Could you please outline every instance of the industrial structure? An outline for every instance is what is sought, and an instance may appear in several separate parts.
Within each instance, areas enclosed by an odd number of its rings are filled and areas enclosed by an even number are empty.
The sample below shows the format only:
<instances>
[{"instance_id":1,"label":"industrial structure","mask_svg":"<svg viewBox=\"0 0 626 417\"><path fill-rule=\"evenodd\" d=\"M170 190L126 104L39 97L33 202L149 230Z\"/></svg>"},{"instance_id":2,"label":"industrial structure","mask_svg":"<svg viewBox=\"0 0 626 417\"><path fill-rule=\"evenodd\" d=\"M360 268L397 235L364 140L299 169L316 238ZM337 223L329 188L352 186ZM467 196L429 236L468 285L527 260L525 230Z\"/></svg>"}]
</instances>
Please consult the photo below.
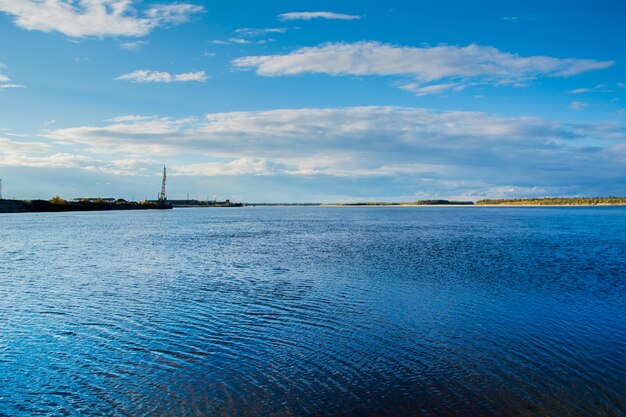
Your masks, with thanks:
<instances>
[{"instance_id":1,"label":"industrial structure","mask_svg":"<svg viewBox=\"0 0 626 417\"><path fill-rule=\"evenodd\" d=\"M166 167L164 164L162 183L161 193L159 194L158 199L159 202L164 202L167 200L166 189L166 182L167 176L166 171Z\"/></svg>"},{"instance_id":2,"label":"industrial structure","mask_svg":"<svg viewBox=\"0 0 626 417\"><path fill-rule=\"evenodd\" d=\"M190 199L188 194L186 200L168 200L166 191L167 173L166 165L164 165L163 171L161 192L158 195L158 200L147 200L146 203L153 203L171 208L174 207L243 207L243 203L234 203L229 200L221 201L213 200L215 201L200 201L196 199Z\"/></svg>"}]
</instances>

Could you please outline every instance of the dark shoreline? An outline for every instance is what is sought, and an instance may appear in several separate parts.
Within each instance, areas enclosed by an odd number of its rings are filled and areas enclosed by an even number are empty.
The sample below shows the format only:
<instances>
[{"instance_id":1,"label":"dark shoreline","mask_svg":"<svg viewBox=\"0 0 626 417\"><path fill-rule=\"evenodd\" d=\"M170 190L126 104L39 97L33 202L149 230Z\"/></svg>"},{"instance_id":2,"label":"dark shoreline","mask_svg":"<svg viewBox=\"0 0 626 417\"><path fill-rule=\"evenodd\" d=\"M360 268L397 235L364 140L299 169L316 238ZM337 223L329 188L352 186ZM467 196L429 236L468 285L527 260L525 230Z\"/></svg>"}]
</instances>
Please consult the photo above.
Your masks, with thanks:
<instances>
[{"instance_id":1,"label":"dark shoreline","mask_svg":"<svg viewBox=\"0 0 626 417\"><path fill-rule=\"evenodd\" d=\"M38 213L47 212L102 211L125 210L166 210L174 208L170 203L157 203L149 202L145 203L125 202L72 202L54 203L44 200L31 200L27 201L21 200L0 200L0 213Z\"/></svg>"},{"instance_id":2,"label":"dark shoreline","mask_svg":"<svg viewBox=\"0 0 626 417\"><path fill-rule=\"evenodd\" d=\"M409 202L362 202L352 203L330 204L326 205L339 206L344 206L348 207L353 206L473 206L475 203L472 201L460 201L438 200L421 200L423 201Z\"/></svg>"}]
</instances>

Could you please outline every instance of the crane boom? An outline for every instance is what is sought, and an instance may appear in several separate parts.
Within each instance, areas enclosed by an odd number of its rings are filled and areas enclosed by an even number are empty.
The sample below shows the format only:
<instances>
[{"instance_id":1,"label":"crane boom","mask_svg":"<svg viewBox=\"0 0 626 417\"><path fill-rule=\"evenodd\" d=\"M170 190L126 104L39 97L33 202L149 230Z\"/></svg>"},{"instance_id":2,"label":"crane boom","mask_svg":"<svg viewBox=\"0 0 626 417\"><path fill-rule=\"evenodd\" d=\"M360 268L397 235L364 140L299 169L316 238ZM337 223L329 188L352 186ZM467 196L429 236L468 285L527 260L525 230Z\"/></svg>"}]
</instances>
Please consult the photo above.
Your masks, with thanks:
<instances>
[{"instance_id":1,"label":"crane boom","mask_svg":"<svg viewBox=\"0 0 626 417\"><path fill-rule=\"evenodd\" d=\"M159 201L161 201L163 202L167 200L166 189L166 181L167 177L166 170L166 166L164 165L163 173L162 184L161 192L159 196Z\"/></svg>"}]
</instances>

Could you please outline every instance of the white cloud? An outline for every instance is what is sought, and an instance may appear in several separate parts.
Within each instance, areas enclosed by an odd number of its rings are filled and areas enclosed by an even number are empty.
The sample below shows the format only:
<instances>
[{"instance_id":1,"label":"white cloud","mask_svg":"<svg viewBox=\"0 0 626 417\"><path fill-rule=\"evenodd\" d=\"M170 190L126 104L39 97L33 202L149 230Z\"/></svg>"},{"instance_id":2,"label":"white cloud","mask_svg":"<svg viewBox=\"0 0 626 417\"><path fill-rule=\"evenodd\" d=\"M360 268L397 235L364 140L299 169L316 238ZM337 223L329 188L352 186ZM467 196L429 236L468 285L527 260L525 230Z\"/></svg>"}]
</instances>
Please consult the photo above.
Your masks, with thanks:
<instances>
[{"instance_id":1,"label":"white cloud","mask_svg":"<svg viewBox=\"0 0 626 417\"><path fill-rule=\"evenodd\" d=\"M522 15L514 16L516 15L512 15L510 16L505 16L501 18L503 20L508 22L525 21L537 21L544 20L544 17L540 15Z\"/></svg>"},{"instance_id":2,"label":"white cloud","mask_svg":"<svg viewBox=\"0 0 626 417\"><path fill-rule=\"evenodd\" d=\"M105 121L112 122L134 122L148 120L154 119L157 117L153 116L149 116L129 115L122 115L124 116L119 116L109 119Z\"/></svg>"},{"instance_id":3,"label":"white cloud","mask_svg":"<svg viewBox=\"0 0 626 417\"><path fill-rule=\"evenodd\" d=\"M277 172L277 169L284 169L274 164L265 159L253 158L242 158L227 162L216 162L196 164L180 165L175 165L170 168L173 175L182 176L212 176L235 175L270 175Z\"/></svg>"},{"instance_id":4,"label":"white cloud","mask_svg":"<svg viewBox=\"0 0 626 417\"><path fill-rule=\"evenodd\" d=\"M319 12L295 12L283 13L278 16L280 20L288 21L291 20L308 20L317 19L340 20L358 20L362 17L358 15L343 14L325 11L321 11Z\"/></svg>"},{"instance_id":5,"label":"white cloud","mask_svg":"<svg viewBox=\"0 0 626 417\"><path fill-rule=\"evenodd\" d=\"M470 45L465 47L451 46L425 47L403 47L375 42L359 42L357 43L328 43L313 47L305 47L284 55L249 56L236 59L232 63L235 67L243 69L254 69L257 74L264 76L289 76L313 73L341 76L398 76L411 77L416 80L410 86L410 90L415 90L419 95L428 92L429 84L442 80L451 80L458 85L486 84L522 86L525 82L541 76L556 77L567 77L589 71L603 69L614 65L614 61L599 61L584 59L564 59L545 56L536 56L524 57L488 46ZM431 90L441 91L447 82Z\"/></svg>"},{"instance_id":6,"label":"white cloud","mask_svg":"<svg viewBox=\"0 0 626 417\"><path fill-rule=\"evenodd\" d=\"M109 161L99 161L89 167L89 170L96 170L110 175L133 176L152 176L154 172L153 168L155 166L161 167L161 163L152 159L146 158L125 158Z\"/></svg>"},{"instance_id":7,"label":"white cloud","mask_svg":"<svg viewBox=\"0 0 626 417\"><path fill-rule=\"evenodd\" d=\"M275 34L283 34L292 29L300 29L296 27L292 27L290 28L240 28L234 31L238 34L242 36L254 37Z\"/></svg>"},{"instance_id":8,"label":"white cloud","mask_svg":"<svg viewBox=\"0 0 626 417\"><path fill-rule=\"evenodd\" d=\"M578 111L588 107L588 103L583 102L579 101L574 101L570 103L569 108L572 110Z\"/></svg>"},{"instance_id":9,"label":"white cloud","mask_svg":"<svg viewBox=\"0 0 626 417\"><path fill-rule=\"evenodd\" d=\"M209 41L210 44L221 45L240 44L238 45L245 44L258 44L260 45L275 41L275 39L271 38L256 40L252 40L245 38L240 38L233 37L233 38L224 39L224 40L220 39L214 40Z\"/></svg>"},{"instance_id":10,"label":"white cloud","mask_svg":"<svg viewBox=\"0 0 626 417\"><path fill-rule=\"evenodd\" d=\"M137 51L141 49L144 46L149 44L149 41L141 40L140 41L122 42L119 45L120 48L124 50L131 51Z\"/></svg>"},{"instance_id":11,"label":"white cloud","mask_svg":"<svg viewBox=\"0 0 626 417\"><path fill-rule=\"evenodd\" d=\"M10 83L11 79L7 76L3 74L0 73L0 91L4 89L9 89L24 88L27 86L20 84ZM0 69L5 69L7 68L5 64L0 63Z\"/></svg>"},{"instance_id":12,"label":"white cloud","mask_svg":"<svg viewBox=\"0 0 626 417\"><path fill-rule=\"evenodd\" d=\"M148 83L152 82L161 83L184 82L206 82L210 77L203 71L175 74L171 74L167 72L154 71L150 70L138 70L133 72L121 75L114 80L129 81L135 83Z\"/></svg>"},{"instance_id":13,"label":"white cloud","mask_svg":"<svg viewBox=\"0 0 626 417\"><path fill-rule=\"evenodd\" d=\"M47 156L30 156L14 154L12 155L4 155L0 152L0 166L22 167L41 168L84 168L88 167L87 163L91 163L92 159L88 157L75 155L67 153L58 153Z\"/></svg>"},{"instance_id":14,"label":"white cloud","mask_svg":"<svg viewBox=\"0 0 626 417\"><path fill-rule=\"evenodd\" d=\"M29 30L37 30L45 32L59 32L71 37L106 36L143 36L160 26L176 25L188 21L194 15L204 11L203 7L191 4L180 3L168 4L157 4L139 11L134 5L141 2L131 0L0 0L0 11L14 16L14 21L16 25Z\"/></svg>"},{"instance_id":15,"label":"white cloud","mask_svg":"<svg viewBox=\"0 0 626 417\"><path fill-rule=\"evenodd\" d=\"M90 171L96 171L113 175L139 175L146 174L146 165L155 165L156 161L143 157L139 159L126 158L109 160L94 158L93 154L87 154L74 150L69 150L54 143L9 140L0 136L0 166L11 167L80 169Z\"/></svg>"},{"instance_id":16,"label":"white cloud","mask_svg":"<svg viewBox=\"0 0 626 417\"><path fill-rule=\"evenodd\" d=\"M6 89L25 88L26 86L25 85L17 84L0 84L0 90L5 89Z\"/></svg>"},{"instance_id":17,"label":"white cloud","mask_svg":"<svg viewBox=\"0 0 626 417\"><path fill-rule=\"evenodd\" d=\"M154 22L157 22L162 25L175 24L181 24L189 21L192 15L203 12L204 7L192 4L175 3L173 4L159 4L149 8L146 12L146 16ZM125 0L125 2L129 2L133 0Z\"/></svg>"},{"instance_id":18,"label":"white cloud","mask_svg":"<svg viewBox=\"0 0 626 417\"><path fill-rule=\"evenodd\" d=\"M52 149L51 145L45 142L21 141L10 140L2 137L0 137L0 154L3 153L8 155L25 154L34 154L46 152Z\"/></svg>"},{"instance_id":19,"label":"white cloud","mask_svg":"<svg viewBox=\"0 0 626 417\"><path fill-rule=\"evenodd\" d=\"M575 89L568 92L570 94L582 94L586 93L593 92L593 89L587 88L577 88L579 89Z\"/></svg>"},{"instance_id":20,"label":"white cloud","mask_svg":"<svg viewBox=\"0 0 626 417\"><path fill-rule=\"evenodd\" d=\"M217 39L209 41L210 44L220 45L243 44L256 44L263 45L276 40L272 38L256 39L249 39L274 34L283 34L292 29L299 29L299 27L286 27L284 28L241 28L234 30L237 36L224 39Z\"/></svg>"},{"instance_id":21,"label":"white cloud","mask_svg":"<svg viewBox=\"0 0 626 417\"><path fill-rule=\"evenodd\" d=\"M599 84L592 88L580 88L569 91L567 92L570 94L576 94L597 93L612 93L613 91L603 84Z\"/></svg>"},{"instance_id":22,"label":"white cloud","mask_svg":"<svg viewBox=\"0 0 626 417\"><path fill-rule=\"evenodd\" d=\"M450 90L455 91L461 91L467 88L469 86L464 84L454 83L432 84L425 86L423 86L418 83L407 83L409 84L400 85L400 88L406 91L413 93L417 96L422 96L430 94L438 94L443 93Z\"/></svg>"},{"instance_id":23,"label":"white cloud","mask_svg":"<svg viewBox=\"0 0 626 417\"><path fill-rule=\"evenodd\" d=\"M230 38L226 40L218 40L210 41L210 43L217 44L248 44L252 43L252 41L248 39L242 38Z\"/></svg>"}]
</instances>

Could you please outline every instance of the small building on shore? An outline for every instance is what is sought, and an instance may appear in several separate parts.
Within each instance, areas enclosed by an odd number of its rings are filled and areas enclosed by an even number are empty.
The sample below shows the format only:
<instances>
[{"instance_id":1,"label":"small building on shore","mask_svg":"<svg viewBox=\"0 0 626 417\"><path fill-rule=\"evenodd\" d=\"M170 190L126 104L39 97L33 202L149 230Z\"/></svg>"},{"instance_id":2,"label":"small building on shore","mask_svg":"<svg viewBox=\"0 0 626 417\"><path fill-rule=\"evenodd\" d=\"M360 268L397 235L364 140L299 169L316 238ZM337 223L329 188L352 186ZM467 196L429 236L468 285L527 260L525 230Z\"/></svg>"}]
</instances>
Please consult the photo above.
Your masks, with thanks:
<instances>
[{"instance_id":1,"label":"small building on shore","mask_svg":"<svg viewBox=\"0 0 626 417\"><path fill-rule=\"evenodd\" d=\"M76 202L91 202L89 203L96 202L114 203L118 200L114 198L99 198L101 197L95 198L88 198L85 197L81 198L76 198L71 201Z\"/></svg>"}]
</instances>

